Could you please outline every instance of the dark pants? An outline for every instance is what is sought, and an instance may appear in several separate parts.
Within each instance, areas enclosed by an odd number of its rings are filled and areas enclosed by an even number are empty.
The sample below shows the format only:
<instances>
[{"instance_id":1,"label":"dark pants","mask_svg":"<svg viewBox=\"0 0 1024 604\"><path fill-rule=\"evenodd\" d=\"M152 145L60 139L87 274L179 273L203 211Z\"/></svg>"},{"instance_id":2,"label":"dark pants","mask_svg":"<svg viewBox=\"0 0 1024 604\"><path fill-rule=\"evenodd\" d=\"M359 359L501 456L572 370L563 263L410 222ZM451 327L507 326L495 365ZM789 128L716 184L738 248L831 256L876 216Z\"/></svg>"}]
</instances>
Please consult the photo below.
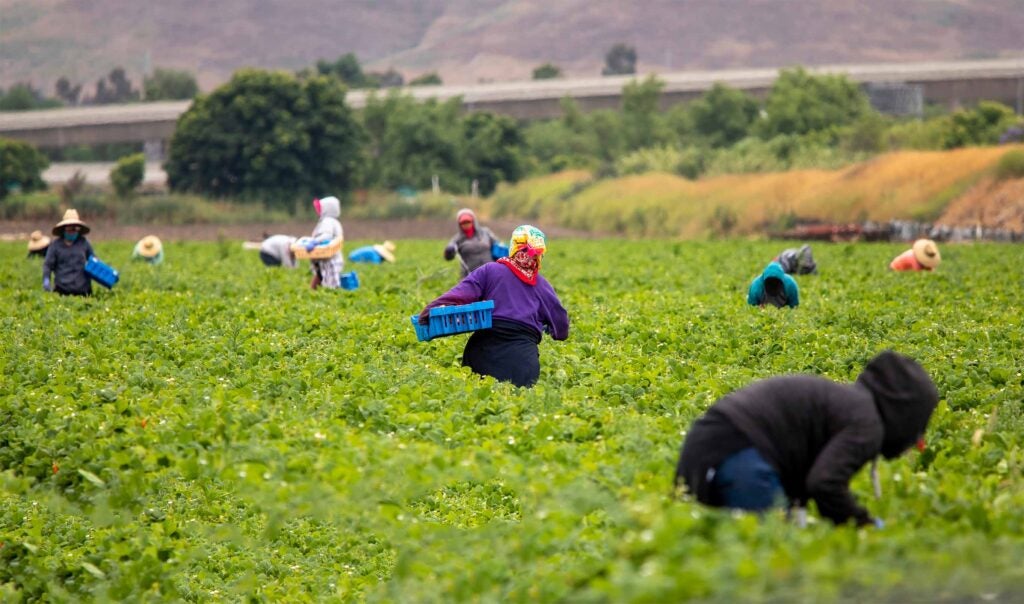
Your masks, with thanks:
<instances>
[{"instance_id":1,"label":"dark pants","mask_svg":"<svg viewBox=\"0 0 1024 604\"><path fill-rule=\"evenodd\" d=\"M264 251L260 251L259 255L263 263L267 266L282 266L282 261L275 257Z\"/></svg>"},{"instance_id":2,"label":"dark pants","mask_svg":"<svg viewBox=\"0 0 1024 604\"><path fill-rule=\"evenodd\" d=\"M510 382L517 386L531 387L537 380L540 372L539 351L540 334L528 327L511 321L493 320L491 328L473 332L464 350L462 364L479 374L491 376L500 381Z\"/></svg>"},{"instance_id":3,"label":"dark pants","mask_svg":"<svg viewBox=\"0 0 1024 604\"><path fill-rule=\"evenodd\" d=\"M716 469L711 484L716 499L725 507L751 511L763 511L773 507L786 507L786 498L776 471L754 447L748 447L726 458Z\"/></svg>"}]
</instances>

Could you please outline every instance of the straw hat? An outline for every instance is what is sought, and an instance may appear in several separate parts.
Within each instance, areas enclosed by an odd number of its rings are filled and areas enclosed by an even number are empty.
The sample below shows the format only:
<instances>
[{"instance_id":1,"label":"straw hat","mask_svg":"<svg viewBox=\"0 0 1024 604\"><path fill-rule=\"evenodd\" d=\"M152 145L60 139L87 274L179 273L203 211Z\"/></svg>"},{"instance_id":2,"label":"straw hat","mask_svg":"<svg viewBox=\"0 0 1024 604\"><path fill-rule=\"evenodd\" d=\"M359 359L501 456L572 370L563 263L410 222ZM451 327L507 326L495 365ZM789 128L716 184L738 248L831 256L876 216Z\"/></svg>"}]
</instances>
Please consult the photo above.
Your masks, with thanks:
<instances>
[{"instance_id":1,"label":"straw hat","mask_svg":"<svg viewBox=\"0 0 1024 604\"><path fill-rule=\"evenodd\" d=\"M396 248L395 244L389 240L385 240L383 244L375 245L372 248L379 253L387 262L395 262L395 257L393 253Z\"/></svg>"},{"instance_id":2,"label":"straw hat","mask_svg":"<svg viewBox=\"0 0 1024 604\"><path fill-rule=\"evenodd\" d=\"M51 241L51 237L45 236L41 231L37 230L31 233L28 244L28 251L38 251L47 247Z\"/></svg>"},{"instance_id":3,"label":"straw hat","mask_svg":"<svg viewBox=\"0 0 1024 604\"><path fill-rule=\"evenodd\" d=\"M145 258L153 258L159 255L162 250L162 245L159 238L153 235L147 235L140 240L138 244L138 251L141 256Z\"/></svg>"},{"instance_id":4,"label":"straw hat","mask_svg":"<svg viewBox=\"0 0 1024 604\"><path fill-rule=\"evenodd\" d=\"M929 239L919 239L914 242L912 248L915 259L923 266L927 268L935 268L941 261L941 256L935 242Z\"/></svg>"},{"instance_id":5,"label":"straw hat","mask_svg":"<svg viewBox=\"0 0 1024 604\"><path fill-rule=\"evenodd\" d=\"M61 236L63 227L70 225L78 225L80 228L80 233L84 235L88 233L90 229L85 223L80 220L77 210L73 209L69 209L65 211L62 221L56 224L52 231L53 236Z\"/></svg>"}]
</instances>

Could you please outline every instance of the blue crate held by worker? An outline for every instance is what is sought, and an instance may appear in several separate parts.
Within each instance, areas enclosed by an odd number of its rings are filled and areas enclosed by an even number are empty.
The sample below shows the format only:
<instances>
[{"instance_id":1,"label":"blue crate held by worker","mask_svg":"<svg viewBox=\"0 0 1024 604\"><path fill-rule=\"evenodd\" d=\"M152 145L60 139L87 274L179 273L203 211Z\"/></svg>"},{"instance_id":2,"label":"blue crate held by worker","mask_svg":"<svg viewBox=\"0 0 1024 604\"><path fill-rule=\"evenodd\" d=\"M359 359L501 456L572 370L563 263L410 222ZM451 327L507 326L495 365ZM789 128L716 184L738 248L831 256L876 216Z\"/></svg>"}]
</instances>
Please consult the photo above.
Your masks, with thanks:
<instances>
[{"instance_id":1,"label":"blue crate held by worker","mask_svg":"<svg viewBox=\"0 0 1024 604\"><path fill-rule=\"evenodd\" d=\"M359 281L355 271L351 271L340 275L340 284L343 289L350 290L356 290L359 286Z\"/></svg>"},{"instance_id":2,"label":"blue crate held by worker","mask_svg":"<svg viewBox=\"0 0 1024 604\"><path fill-rule=\"evenodd\" d=\"M501 243L502 242L494 241L491 247L491 254L493 260L498 260L499 258L508 257L510 250L508 246Z\"/></svg>"},{"instance_id":3,"label":"blue crate held by worker","mask_svg":"<svg viewBox=\"0 0 1024 604\"><path fill-rule=\"evenodd\" d=\"M429 321L428 325L420 325L418 315L411 315L411 321L419 341L426 341L436 338L490 328L492 325L493 299L464 305L435 307L430 310Z\"/></svg>"},{"instance_id":4,"label":"blue crate held by worker","mask_svg":"<svg viewBox=\"0 0 1024 604\"><path fill-rule=\"evenodd\" d=\"M115 269L105 264L94 256L90 256L85 266L85 272L90 278L109 289L113 287L119 280L119 272Z\"/></svg>"}]
</instances>

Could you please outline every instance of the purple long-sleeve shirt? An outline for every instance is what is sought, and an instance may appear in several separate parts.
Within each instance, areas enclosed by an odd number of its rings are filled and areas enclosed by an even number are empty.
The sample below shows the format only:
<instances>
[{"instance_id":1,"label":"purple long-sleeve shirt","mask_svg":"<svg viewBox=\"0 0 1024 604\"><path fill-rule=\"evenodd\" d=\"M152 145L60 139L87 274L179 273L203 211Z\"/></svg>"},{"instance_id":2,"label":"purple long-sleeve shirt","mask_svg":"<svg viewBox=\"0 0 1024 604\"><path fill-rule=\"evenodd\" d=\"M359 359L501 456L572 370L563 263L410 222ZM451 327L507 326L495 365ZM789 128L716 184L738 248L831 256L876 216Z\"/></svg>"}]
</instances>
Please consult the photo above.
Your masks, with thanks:
<instances>
[{"instance_id":1,"label":"purple long-sleeve shirt","mask_svg":"<svg viewBox=\"0 0 1024 604\"><path fill-rule=\"evenodd\" d=\"M562 305L550 283L542 276L538 274L536 284L532 286L521 281L510 268L500 263L488 263L473 271L447 292L428 304L427 309L444 305L461 305L486 300L493 300L495 304L491 318L516 322L534 329L541 335L546 328L554 340L566 340L569 333L569 322L568 313Z\"/></svg>"}]
</instances>

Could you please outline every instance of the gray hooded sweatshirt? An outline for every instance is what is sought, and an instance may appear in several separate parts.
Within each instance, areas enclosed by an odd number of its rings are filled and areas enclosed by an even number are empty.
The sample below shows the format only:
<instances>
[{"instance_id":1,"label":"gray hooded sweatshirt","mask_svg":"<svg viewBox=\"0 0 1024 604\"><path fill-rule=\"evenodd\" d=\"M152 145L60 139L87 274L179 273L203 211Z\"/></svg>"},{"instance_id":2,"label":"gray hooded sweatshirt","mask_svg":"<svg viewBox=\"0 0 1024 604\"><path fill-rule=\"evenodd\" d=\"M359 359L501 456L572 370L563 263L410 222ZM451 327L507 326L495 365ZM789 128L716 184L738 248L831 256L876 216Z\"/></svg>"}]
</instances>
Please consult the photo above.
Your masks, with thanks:
<instances>
[{"instance_id":1,"label":"gray hooded sweatshirt","mask_svg":"<svg viewBox=\"0 0 1024 604\"><path fill-rule=\"evenodd\" d=\"M320 218L313 231L312 235L314 239L321 240L327 239L333 240L343 236L343 231L342 226L339 220L340 214L340 201L335 197L332 196L320 199L320 203L321 209ZM328 260L340 260L341 256L340 252Z\"/></svg>"},{"instance_id":2,"label":"gray hooded sweatshirt","mask_svg":"<svg viewBox=\"0 0 1024 604\"><path fill-rule=\"evenodd\" d=\"M493 260L491 251L492 245L497 239L490 229L480 225L474 212L468 209L461 209L458 214L469 213L473 220L473 236L469 237L460 229L458 233L452 237L445 249L445 258L450 261L457 254L461 260L461 273L464 277L477 268Z\"/></svg>"}]
</instances>

